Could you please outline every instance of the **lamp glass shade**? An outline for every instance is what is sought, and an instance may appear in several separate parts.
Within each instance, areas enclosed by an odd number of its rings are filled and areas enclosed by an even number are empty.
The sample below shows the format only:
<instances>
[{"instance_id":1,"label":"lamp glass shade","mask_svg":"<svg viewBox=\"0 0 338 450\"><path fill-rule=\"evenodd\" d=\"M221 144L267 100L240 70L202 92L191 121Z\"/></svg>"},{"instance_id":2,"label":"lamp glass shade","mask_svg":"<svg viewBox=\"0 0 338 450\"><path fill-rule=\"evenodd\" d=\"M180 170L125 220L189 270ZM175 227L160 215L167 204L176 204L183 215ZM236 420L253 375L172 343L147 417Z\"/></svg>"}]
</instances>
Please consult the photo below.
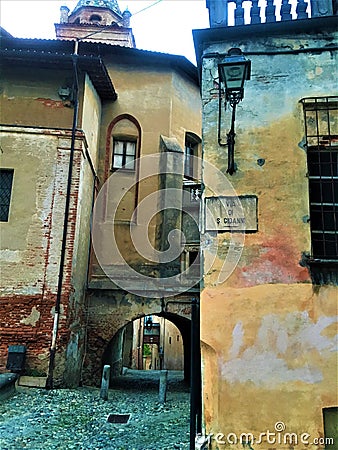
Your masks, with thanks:
<instances>
[{"instance_id":1,"label":"lamp glass shade","mask_svg":"<svg viewBox=\"0 0 338 450\"><path fill-rule=\"evenodd\" d=\"M242 89L246 78L246 63L228 63L220 65L221 77L224 83L227 90L234 91L238 91Z\"/></svg>"},{"instance_id":2,"label":"lamp glass shade","mask_svg":"<svg viewBox=\"0 0 338 450\"><path fill-rule=\"evenodd\" d=\"M232 95L237 94L238 99L242 99L244 94L244 81L250 79L251 65L251 61L246 59L242 52L239 48L234 48L229 50L227 56L218 64L220 81L224 83L227 98Z\"/></svg>"}]
</instances>

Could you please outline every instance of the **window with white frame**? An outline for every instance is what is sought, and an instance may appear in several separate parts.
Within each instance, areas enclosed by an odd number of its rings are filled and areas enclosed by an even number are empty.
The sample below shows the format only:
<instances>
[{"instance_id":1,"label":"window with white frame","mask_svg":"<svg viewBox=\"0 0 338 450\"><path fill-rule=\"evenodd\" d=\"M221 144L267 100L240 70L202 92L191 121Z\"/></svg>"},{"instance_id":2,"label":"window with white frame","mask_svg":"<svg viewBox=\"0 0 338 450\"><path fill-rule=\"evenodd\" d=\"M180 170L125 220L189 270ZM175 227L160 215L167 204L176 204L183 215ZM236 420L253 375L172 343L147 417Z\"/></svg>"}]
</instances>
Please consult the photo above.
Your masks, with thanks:
<instances>
[{"instance_id":1,"label":"window with white frame","mask_svg":"<svg viewBox=\"0 0 338 450\"><path fill-rule=\"evenodd\" d=\"M133 170L135 169L136 147L136 141L134 140L119 139L114 137L113 142L112 170L115 170L123 168L126 169Z\"/></svg>"}]
</instances>

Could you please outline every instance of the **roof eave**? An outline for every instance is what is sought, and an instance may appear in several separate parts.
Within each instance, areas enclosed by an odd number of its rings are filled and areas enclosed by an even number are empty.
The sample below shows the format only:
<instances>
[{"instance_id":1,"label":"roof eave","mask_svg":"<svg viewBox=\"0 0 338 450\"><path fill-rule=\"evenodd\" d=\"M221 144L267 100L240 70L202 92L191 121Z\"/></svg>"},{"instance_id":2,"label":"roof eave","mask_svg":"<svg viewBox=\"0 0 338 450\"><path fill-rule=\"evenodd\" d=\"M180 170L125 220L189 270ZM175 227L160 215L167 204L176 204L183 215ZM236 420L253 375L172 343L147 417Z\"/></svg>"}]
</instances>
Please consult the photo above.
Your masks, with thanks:
<instances>
[{"instance_id":1,"label":"roof eave","mask_svg":"<svg viewBox=\"0 0 338 450\"><path fill-rule=\"evenodd\" d=\"M26 61L30 65L39 65L41 66L55 68L56 63L58 68L60 64L64 64L64 68L68 69L72 67L72 63L74 56L76 56L80 70L87 72L98 94L102 100L110 100L114 101L118 98L116 92L107 70L103 62L100 57L96 56L75 55L67 53L57 53L38 51L26 50L9 48L3 45L2 44L0 51L1 58L4 64L6 62L17 64L21 64Z\"/></svg>"}]
</instances>

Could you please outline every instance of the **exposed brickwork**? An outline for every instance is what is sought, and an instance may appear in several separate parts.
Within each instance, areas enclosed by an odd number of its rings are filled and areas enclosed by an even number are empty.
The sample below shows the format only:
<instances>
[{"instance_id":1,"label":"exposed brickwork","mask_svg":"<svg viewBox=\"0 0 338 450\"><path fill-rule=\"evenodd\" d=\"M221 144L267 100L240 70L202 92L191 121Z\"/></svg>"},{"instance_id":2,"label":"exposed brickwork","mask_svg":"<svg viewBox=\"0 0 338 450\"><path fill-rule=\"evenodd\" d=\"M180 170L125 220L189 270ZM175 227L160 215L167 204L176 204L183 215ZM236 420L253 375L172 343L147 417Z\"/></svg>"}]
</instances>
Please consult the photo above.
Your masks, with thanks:
<instances>
[{"instance_id":1,"label":"exposed brickwork","mask_svg":"<svg viewBox=\"0 0 338 450\"><path fill-rule=\"evenodd\" d=\"M9 345L26 345L26 372L46 373L48 369L49 355L54 318L62 235L70 150L70 133L60 132L55 142L55 164L52 172L39 173L36 184L37 214L44 219L29 227L26 241L26 245L21 262L21 272L12 275L9 283L0 295L0 372L5 371ZM62 365L56 368L56 373L63 373L64 356L72 331L74 321L78 320L78 311L83 318L82 305L79 309L74 298L74 290L72 277L74 253L74 244L79 202L79 189L82 155L82 135L79 134L76 144L73 165L71 197L68 220L66 253L63 274L61 305L57 344L57 351L60 356L55 361ZM38 274L36 280L27 276L31 270ZM46 173L53 176L48 180L49 191L46 191ZM40 212L41 205L43 201L44 210ZM46 130L45 135L49 135L49 130ZM27 137L27 145L31 138ZM9 262L7 270L11 267Z\"/></svg>"},{"instance_id":2,"label":"exposed brickwork","mask_svg":"<svg viewBox=\"0 0 338 450\"><path fill-rule=\"evenodd\" d=\"M120 291L111 291L101 292L98 290L90 293L87 298L88 306L87 345L86 350L85 361L83 369L83 383L89 385L99 385L101 378L102 363L104 353L114 337L119 330L134 320L145 315L161 314L161 303L159 299L140 297ZM192 298L188 296L182 296L180 297L175 297L174 301L183 303L172 303L167 306L167 317L171 322L179 321L175 324L179 327L181 334L190 334L191 305L187 304ZM186 323L181 319L188 319ZM190 347L186 347L188 352Z\"/></svg>"}]
</instances>

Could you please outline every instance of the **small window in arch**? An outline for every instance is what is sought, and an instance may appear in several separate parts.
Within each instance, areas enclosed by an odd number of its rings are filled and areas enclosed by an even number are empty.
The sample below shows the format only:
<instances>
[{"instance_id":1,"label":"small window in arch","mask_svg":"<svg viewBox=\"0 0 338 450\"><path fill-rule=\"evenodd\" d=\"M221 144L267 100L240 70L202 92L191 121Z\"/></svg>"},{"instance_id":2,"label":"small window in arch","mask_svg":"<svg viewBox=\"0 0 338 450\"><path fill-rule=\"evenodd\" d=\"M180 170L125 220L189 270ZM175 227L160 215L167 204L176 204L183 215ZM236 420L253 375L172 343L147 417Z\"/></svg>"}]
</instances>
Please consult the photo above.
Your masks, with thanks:
<instances>
[{"instance_id":1,"label":"small window in arch","mask_svg":"<svg viewBox=\"0 0 338 450\"><path fill-rule=\"evenodd\" d=\"M92 22L100 22L102 21L102 17L96 14L92 14L94 15L91 15L89 20Z\"/></svg>"},{"instance_id":2,"label":"small window in arch","mask_svg":"<svg viewBox=\"0 0 338 450\"><path fill-rule=\"evenodd\" d=\"M112 128L110 137L111 147L111 170L114 171L122 168L126 170L136 170L136 159L138 158L140 141L140 128L137 122L134 118L124 115L115 119L116 121Z\"/></svg>"},{"instance_id":3,"label":"small window in arch","mask_svg":"<svg viewBox=\"0 0 338 450\"><path fill-rule=\"evenodd\" d=\"M113 153L112 166L112 170L116 170L122 168L129 170L135 170L136 144L136 140L130 140L114 138L113 141Z\"/></svg>"}]
</instances>

